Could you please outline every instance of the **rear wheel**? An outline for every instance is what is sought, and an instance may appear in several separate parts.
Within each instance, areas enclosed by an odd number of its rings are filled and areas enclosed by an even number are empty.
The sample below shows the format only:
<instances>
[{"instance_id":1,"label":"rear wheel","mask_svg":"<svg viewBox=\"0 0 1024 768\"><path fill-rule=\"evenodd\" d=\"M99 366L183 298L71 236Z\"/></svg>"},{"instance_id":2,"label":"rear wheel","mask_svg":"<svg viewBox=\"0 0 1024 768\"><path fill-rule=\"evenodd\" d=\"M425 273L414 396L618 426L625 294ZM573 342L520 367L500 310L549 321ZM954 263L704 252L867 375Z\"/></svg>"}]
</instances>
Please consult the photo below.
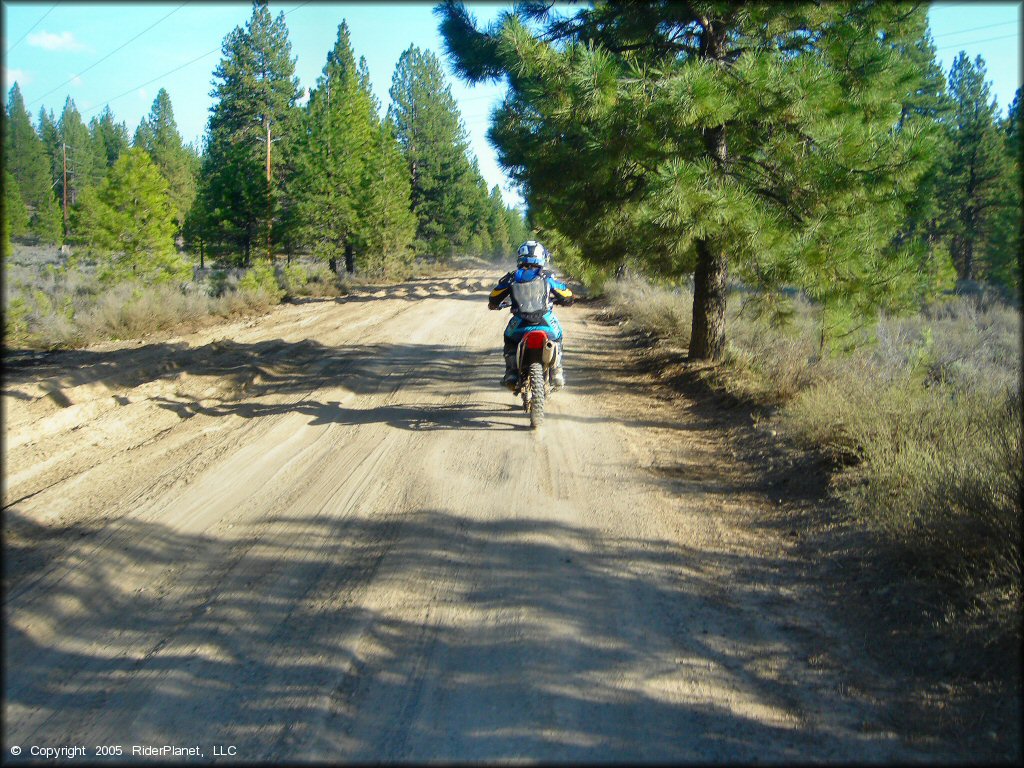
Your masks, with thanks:
<instances>
[{"instance_id":1,"label":"rear wheel","mask_svg":"<svg viewBox=\"0 0 1024 768\"><path fill-rule=\"evenodd\" d=\"M544 418L545 396L544 366L540 363L531 363L529 371L529 375L531 394L530 412L531 426L534 430L541 427Z\"/></svg>"}]
</instances>

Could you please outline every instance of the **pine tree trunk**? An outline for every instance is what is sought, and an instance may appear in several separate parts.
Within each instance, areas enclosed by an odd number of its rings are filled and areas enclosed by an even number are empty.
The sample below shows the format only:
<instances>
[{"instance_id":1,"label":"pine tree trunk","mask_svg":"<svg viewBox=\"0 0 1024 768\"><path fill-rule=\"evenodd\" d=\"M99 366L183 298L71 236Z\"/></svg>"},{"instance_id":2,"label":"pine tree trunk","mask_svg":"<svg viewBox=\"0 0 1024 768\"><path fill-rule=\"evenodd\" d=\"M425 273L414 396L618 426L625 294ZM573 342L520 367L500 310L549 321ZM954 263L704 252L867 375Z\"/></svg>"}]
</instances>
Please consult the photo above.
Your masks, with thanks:
<instances>
[{"instance_id":1,"label":"pine tree trunk","mask_svg":"<svg viewBox=\"0 0 1024 768\"><path fill-rule=\"evenodd\" d=\"M696 243L698 257L694 278L695 289L694 293L689 357L691 361L703 360L718 361L724 355L725 341L726 286L728 270L727 260L720 245L706 238L702 238Z\"/></svg>"},{"instance_id":2,"label":"pine tree trunk","mask_svg":"<svg viewBox=\"0 0 1024 768\"><path fill-rule=\"evenodd\" d=\"M351 242L346 242L345 249L345 264L346 270L350 275L355 273L354 248Z\"/></svg>"},{"instance_id":3,"label":"pine tree trunk","mask_svg":"<svg viewBox=\"0 0 1024 768\"><path fill-rule=\"evenodd\" d=\"M688 358L692 361L718 361L723 357L725 346L725 318L728 263L721 244L712 238L702 238L696 241L697 261L694 277L694 293L690 342ZM715 61L720 60L724 55L725 25L716 23L712 19L702 18L702 24L704 28L700 56ZM720 125L704 129L704 143L708 154L716 163L721 170L728 160L725 126Z\"/></svg>"},{"instance_id":4,"label":"pine tree trunk","mask_svg":"<svg viewBox=\"0 0 1024 768\"><path fill-rule=\"evenodd\" d=\"M335 258L331 257L328 261L328 266L332 273L337 274L337 262Z\"/></svg>"}]
</instances>

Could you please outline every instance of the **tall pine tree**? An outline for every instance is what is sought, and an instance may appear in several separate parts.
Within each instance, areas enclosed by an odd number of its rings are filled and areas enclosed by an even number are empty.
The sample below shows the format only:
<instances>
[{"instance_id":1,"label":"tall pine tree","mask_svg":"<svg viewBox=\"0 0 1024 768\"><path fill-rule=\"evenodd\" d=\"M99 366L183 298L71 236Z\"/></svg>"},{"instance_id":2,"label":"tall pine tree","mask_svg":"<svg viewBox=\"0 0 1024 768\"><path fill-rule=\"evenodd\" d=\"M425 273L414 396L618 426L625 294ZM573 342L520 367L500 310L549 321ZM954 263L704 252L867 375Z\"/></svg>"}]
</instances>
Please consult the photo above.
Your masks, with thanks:
<instances>
[{"instance_id":1,"label":"tall pine tree","mask_svg":"<svg viewBox=\"0 0 1024 768\"><path fill-rule=\"evenodd\" d=\"M411 262L413 256L412 245L416 230L416 220L411 207L411 181L410 174L391 122L385 119L376 127L370 152L370 159L365 168L357 237L356 266L363 273L379 276L401 275Z\"/></svg>"},{"instance_id":2,"label":"tall pine tree","mask_svg":"<svg viewBox=\"0 0 1024 768\"><path fill-rule=\"evenodd\" d=\"M265 256L273 252L273 225L281 214L286 180L290 174L281 168L289 162L290 136L294 132L295 104L300 95L283 13L272 19L266 0L255 0L247 26L236 28L226 37L222 48L223 58L214 71L215 82L211 94L216 101L211 109L199 196L204 212L201 218L206 224L205 240L221 244L247 264L256 249Z\"/></svg>"},{"instance_id":3,"label":"tall pine tree","mask_svg":"<svg viewBox=\"0 0 1024 768\"><path fill-rule=\"evenodd\" d=\"M16 82L9 91L4 132L4 169L10 172L17 183L29 217L27 234L45 243L51 244L61 242L61 216L54 191L50 160L43 143L33 128L18 85Z\"/></svg>"},{"instance_id":4,"label":"tall pine tree","mask_svg":"<svg viewBox=\"0 0 1024 768\"><path fill-rule=\"evenodd\" d=\"M488 201L487 224L489 234L493 249L484 257L496 259L509 256L514 246L511 242L511 234L509 230L509 220L499 186L495 184L489 194Z\"/></svg>"},{"instance_id":5,"label":"tall pine tree","mask_svg":"<svg viewBox=\"0 0 1024 768\"><path fill-rule=\"evenodd\" d=\"M984 60L979 55L973 63L964 52L960 52L949 71L949 91L954 109L948 123L950 154L942 191L945 208L946 233L949 238L951 252L959 277L965 281L987 278L994 259L998 261L1000 254L994 252L994 236L1002 213L1008 202L1007 186L1014 182L1012 165L997 123L998 107L990 92Z\"/></svg>"},{"instance_id":6,"label":"tall pine tree","mask_svg":"<svg viewBox=\"0 0 1024 768\"><path fill-rule=\"evenodd\" d=\"M63 166L66 154L67 205L70 209L77 204L84 190L97 186L102 180L105 174L105 160L99 156L89 130L82 120L73 100L68 96L60 118L57 123L58 156L58 174L56 188L58 196L62 198L65 193ZM72 232L75 224L70 223Z\"/></svg>"},{"instance_id":7,"label":"tall pine tree","mask_svg":"<svg viewBox=\"0 0 1024 768\"><path fill-rule=\"evenodd\" d=\"M310 95L304 117L304 127L296 158L297 178L293 185L300 222L297 226L301 241L307 244L317 257L329 262L334 270L339 259L345 258L347 271L354 271L354 241L359 215L359 196L366 163L371 162L370 151L374 133L373 108L370 95L361 89L347 24L343 21L339 26L336 42Z\"/></svg>"},{"instance_id":8,"label":"tall pine tree","mask_svg":"<svg viewBox=\"0 0 1024 768\"><path fill-rule=\"evenodd\" d=\"M524 3L486 30L479 30L463 4L448 2L439 8L447 49L461 75L472 81L506 78L510 93L495 114L490 136L502 164L524 189L530 209L562 232L594 263L613 268L632 259L651 271L677 276L693 273L695 289L690 354L692 360L717 360L724 354L726 290L730 269L747 283L767 289L788 283L804 287L821 305L823 337L848 317L865 314L901 292L903 279L915 268L904 251L892 252L891 245L925 162L927 149L918 145L919 126L896 130L904 95L919 88L920 74L902 51L923 35L926 9L883 4L756 3L678 3L665 1L639 4L598 3L565 17L545 3Z\"/></svg>"},{"instance_id":9,"label":"tall pine tree","mask_svg":"<svg viewBox=\"0 0 1024 768\"><path fill-rule=\"evenodd\" d=\"M297 175L292 187L297 201L299 239L335 270L343 258L346 270L385 274L395 270L405 259L412 234L409 185L399 146L387 126L382 127L364 58L357 67L346 22L339 24L337 39L307 104L301 141L297 142L296 161Z\"/></svg>"},{"instance_id":10,"label":"tall pine tree","mask_svg":"<svg viewBox=\"0 0 1024 768\"><path fill-rule=\"evenodd\" d=\"M195 199L199 169L198 157L191 148L184 144L176 124L169 94L161 87L155 98L148 116L143 118L136 131L132 146L145 150L168 182L169 186L176 229L180 232L184 225L185 219Z\"/></svg>"},{"instance_id":11,"label":"tall pine tree","mask_svg":"<svg viewBox=\"0 0 1024 768\"><path fill-rule=\"evenodd\" d=\"M957 276L949 255L948 240L943 227L943 178L947 172L951 147L945 125L954 109L946 88L946 77L936 57L936 50L930 32L926 29L924 36L905 49L905 54L922 76L916 89L906 92L897 131L913 126L921 126L919 141L929 142L928 158L930 162L922 174L909 203L905 221L896 238L896 247L916 244L920 251L918 262L923 294L933 294L940 290L952 288Z\"/></svg>"},{"instance_id":12,"label":"tall pine tree","mask_svg":"<svg viewBox=\"0 0 1024 768\"><path fill-rule=\"evenodd\" d=\"M408 164L412 187L412 208L417 220L416 251L440 259L450 257L468 244L473 233L471 221L477 190L472 167L467 155L468 143L457 105L445 80L440 62L432 52L411 46L399 56L390 91L391 103L388 113Z\"/></svg>"},{"instance_id":13,"label":"tall pine tree","mask_svg":"<svg viewBox=\"0 0 1024 768\"><path fill-rule=\"evenodd\" d=\"M112 167L124 151L130 147L128 129L123 122L117 123L108 104L98 117L94 117L90 122L89 126L95 153L107 168Z\"/></svg>"},{"instance_id":14,"label":"tall pine tree","mask_svg":"<svg viewBox=\"0 0 1024 768\"><path fill-rule=\"evenodd\" d=\"M1002 201L995 225L989 249L989 268L988 275L991 280L1007 288L1020 299L1022 290L1021 239L1024 208L1022 204L1022 165L1020 136L1022 124L1021 109L1021 88L1018 88L1000 127L1003 136L1006 154L1005 167L1007 171L1007 180L1003 186Z\"/></svg>"}]
</instances>

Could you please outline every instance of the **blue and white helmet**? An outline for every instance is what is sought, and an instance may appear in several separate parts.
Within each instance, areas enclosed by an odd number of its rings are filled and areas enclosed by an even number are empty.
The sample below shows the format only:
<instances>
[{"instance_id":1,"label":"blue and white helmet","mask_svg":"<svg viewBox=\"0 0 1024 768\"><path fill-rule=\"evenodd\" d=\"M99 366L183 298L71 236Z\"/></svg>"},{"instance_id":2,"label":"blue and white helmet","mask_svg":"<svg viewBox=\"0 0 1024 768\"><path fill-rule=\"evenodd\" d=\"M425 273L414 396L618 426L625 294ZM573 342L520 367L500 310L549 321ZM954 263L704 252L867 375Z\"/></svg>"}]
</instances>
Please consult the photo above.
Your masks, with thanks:
<instances>
[{"instance_id":1,"label":"blue and white helmet","mask_svg":"<svg viewBox=\"0 0 1024 768\"><path fill-rule=\"evenodd\" d=\"M544 246L537 241L533 240L528 240L519 247L517 254L517 266L522 267L526 266L539 267L543 267L547 261L548 254Z\"/></svg>"}]
</instances>

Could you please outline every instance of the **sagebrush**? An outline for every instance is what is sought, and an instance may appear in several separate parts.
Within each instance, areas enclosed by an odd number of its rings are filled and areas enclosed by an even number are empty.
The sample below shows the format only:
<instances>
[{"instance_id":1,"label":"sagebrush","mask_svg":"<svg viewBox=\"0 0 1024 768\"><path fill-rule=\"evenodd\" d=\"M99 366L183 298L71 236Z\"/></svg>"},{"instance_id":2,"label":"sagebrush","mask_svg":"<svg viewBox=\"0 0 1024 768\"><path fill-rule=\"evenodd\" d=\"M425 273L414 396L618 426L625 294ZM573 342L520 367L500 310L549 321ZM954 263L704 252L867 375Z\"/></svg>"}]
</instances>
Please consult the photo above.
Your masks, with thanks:
<instances>
[{"instance_id":1,"label":"sagebrush","mask_svg":"<svg viewBox=\"0 0 1024 768\"><path fill-rule=\"evenodd\" d=\"M776 408L779 428L796 445L823 452L836 462L835 493L862 525L901 553L901 560L915 574L947 581L959 616L972 616L972 627L996 640L1020 633L1022 510L1021 489L1024 485L1024 452L1022 446L1020 312L988 296L948 296L903 319L883 317L861 334L857 347L843 355L822 350L816 336L816 307L799 297L784 297L774 311L762 311L756 300L737 291L729 300L727 353L723 365L706 373L716 384L758 406ZM684 289L656 286L636 278L607 286L613 312L633 326L682 347L687 346L692 296Z\"/></svg>"}]
</instances>

